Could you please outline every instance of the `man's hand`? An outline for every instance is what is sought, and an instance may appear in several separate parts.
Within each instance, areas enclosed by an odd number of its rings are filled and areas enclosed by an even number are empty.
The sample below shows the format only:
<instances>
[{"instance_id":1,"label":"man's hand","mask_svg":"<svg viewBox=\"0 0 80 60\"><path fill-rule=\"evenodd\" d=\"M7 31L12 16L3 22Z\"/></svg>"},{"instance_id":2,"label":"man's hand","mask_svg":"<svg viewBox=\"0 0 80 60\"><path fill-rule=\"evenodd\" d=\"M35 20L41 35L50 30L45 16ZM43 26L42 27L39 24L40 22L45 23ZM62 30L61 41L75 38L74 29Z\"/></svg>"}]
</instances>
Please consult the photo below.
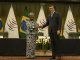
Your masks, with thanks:
<instances>
[{"instance_id":1,"label":"man's hand","mask_svg":"<svg viewBox=\"0 0 80 60\"><path fill-rule=\"evenodd\" d=\"M44 26L39 26L39 28L42 28Z\"/></svg>"},{"instance_id":2,"label":"man's hand","mask_svg":"<svg viewBox=\"0 0 80 60\"><path fill-rule=\"evenodd\" d=\"M57 35L60 35L60 30L58 30L57 33Z\"/></svg>"},{"instance_id":3,"label":"man's hand","mask_svg":"<svg viewBox=\"0 0 80 60\"><path fill-rule=\"evenodd\" d=\"M38 29L38 28L42 28L44 26L40 26L37 24L35 28Z\"/></svg>"}]
</instances>

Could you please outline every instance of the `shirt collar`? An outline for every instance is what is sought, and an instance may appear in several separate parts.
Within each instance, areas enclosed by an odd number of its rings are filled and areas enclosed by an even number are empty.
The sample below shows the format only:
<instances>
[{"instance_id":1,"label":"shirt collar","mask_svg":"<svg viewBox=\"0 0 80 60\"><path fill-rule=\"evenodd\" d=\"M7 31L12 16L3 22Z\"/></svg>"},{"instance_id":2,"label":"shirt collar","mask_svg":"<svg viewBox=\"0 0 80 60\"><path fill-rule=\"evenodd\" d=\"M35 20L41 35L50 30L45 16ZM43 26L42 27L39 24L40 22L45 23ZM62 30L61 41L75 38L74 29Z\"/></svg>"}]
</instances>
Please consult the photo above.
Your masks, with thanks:
<instances>
[{"instance_id":1,"label":"shirt collar","mask_svg":"<svg viewBox=\"0 0 80 60\"><path fill-rule=\"evenodd\" d=\"M54 11L50 14L54 14L56 12Z\"/></svg>"}]
</instances>

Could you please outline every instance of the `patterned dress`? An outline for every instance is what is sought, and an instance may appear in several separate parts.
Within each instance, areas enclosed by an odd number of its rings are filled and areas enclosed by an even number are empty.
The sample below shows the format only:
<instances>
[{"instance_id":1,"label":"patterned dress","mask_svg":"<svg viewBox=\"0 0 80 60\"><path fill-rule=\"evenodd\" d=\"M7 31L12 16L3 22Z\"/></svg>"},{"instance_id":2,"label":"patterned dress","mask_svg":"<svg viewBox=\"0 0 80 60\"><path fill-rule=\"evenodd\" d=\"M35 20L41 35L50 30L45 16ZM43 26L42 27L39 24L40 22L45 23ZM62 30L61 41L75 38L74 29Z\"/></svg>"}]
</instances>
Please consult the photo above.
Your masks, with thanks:
<instances>
[{"instance_id":1,"label":"patterned dress","mask_svg":"<svg viewBox=\"0 0 80 60\"><path fill-rule=\"evenodd\" d=\"M37 33L37 29L35 29L35 28L37 24L35 21L27 21L26 23L27 27L26 34L26 57L29 58L34 58L35 56L35 51L36 43Z\"/></svg>"}]
</instances>

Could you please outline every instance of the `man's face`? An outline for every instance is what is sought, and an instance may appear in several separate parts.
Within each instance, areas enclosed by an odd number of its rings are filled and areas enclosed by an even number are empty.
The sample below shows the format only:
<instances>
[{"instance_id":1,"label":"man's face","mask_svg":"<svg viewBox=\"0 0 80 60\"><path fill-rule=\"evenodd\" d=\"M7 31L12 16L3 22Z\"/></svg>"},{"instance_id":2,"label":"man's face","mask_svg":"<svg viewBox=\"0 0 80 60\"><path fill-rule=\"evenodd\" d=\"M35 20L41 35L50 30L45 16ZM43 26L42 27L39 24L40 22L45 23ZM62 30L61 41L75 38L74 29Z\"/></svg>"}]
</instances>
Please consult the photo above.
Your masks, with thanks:
<instances>
[{"instance_id":1,"label":"man's face","mask_svg":"<svg viewBox=\"0 0 80 60\"><path fill-rule=\"evenodd\" d=\"M55 11L54 6L50 6L49 9L50 13Z\"/></svg>"}]
</instances>

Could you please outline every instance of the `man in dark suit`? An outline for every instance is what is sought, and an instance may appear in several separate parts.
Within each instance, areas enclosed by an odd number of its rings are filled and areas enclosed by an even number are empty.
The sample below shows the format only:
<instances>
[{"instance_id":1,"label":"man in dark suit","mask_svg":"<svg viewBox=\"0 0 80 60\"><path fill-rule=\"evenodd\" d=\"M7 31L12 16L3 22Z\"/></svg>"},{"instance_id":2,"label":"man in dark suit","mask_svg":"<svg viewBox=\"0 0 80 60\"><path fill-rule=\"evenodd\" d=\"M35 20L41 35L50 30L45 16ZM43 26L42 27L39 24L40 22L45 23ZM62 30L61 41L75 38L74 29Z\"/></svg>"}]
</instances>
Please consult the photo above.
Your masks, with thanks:
<instances>
[{"instance_id":1,"label":"man in dark suit","mask_svg":"<svg viewBox=\"0 0 80 60\"><path fill-rule=\"evenodd\" d=\"M56 9L55 5L50 5L49 8L50 13L47 19L46 25L45 23L43 26L39 26L39 28L43 28L47 26L48 26L49 31L48 29L51 42L52 54L52 59L49 60L55 60L56 58L56 52L55 54L56 48L56 40L59 40L59 36L61 31L61 24L62 20L60 14L54 10L56 10Z\"/></svg>"}]
</instances>

